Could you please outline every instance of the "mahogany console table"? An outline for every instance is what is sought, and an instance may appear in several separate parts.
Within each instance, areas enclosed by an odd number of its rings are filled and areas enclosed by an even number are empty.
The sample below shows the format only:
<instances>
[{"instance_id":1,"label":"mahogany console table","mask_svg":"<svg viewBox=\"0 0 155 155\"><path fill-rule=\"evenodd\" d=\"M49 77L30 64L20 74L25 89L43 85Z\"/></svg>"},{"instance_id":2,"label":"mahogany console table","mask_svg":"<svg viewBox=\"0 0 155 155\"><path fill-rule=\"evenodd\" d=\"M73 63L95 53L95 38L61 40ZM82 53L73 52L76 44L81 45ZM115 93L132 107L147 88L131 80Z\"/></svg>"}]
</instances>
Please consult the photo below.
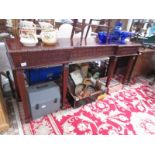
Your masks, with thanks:
<instances>
[{"instance_id":1,"label":"mahogany console table","mask_svg":"<svg viewBox=\"0 0 155 155\"><path fill-rule=\"evenodd\" d=\"M137 59L137 62L136 63L132 74L131 77L136 77L142 75L146 75L154 68L153 64L154 66L153 62L152 57L155 56L155 49L143 48L139 48L139 55Z\"/></svg>"},{"instance_id":2,"label":"mahogany console table","mask_svg":"<svg viewBox=\"0 0 155 155\"><path fill-rule=\"evenodd\" d=\"M15 83L16 89L18 94L21 101L24 112L25 117L25 121L28 122L31 118L26 89L24 75L24 69L28 69L42 67L47 67L55 65L62 64L63 66L62 92L62 109L66 101L67 85L68 74L69 74L68 68L70 63L77 62L83 60L88 61L91 59L101 59L101 61L103 57L110 57L110 63L108 71L108 76L106 86L108 86L111 78L112 78L116 66L117 58L120 57L129 56L130 58L128 63L127 70L123 82L125 82L129 77L133 69L135 59L138 54L138 50L140 46L139 44L130 43L126 45L107 44L105 45L98 44L94 38L89 38L81 42L80 39L71 40L69 39L59 39L56 45L52 46L48 46L43 44L44 43L39 42L37 46L33 47L24 47L20 42L18 37L13 39L8 39L5 41L7 49L7 53L12 67Z\"/></svg>"}]
</instances>

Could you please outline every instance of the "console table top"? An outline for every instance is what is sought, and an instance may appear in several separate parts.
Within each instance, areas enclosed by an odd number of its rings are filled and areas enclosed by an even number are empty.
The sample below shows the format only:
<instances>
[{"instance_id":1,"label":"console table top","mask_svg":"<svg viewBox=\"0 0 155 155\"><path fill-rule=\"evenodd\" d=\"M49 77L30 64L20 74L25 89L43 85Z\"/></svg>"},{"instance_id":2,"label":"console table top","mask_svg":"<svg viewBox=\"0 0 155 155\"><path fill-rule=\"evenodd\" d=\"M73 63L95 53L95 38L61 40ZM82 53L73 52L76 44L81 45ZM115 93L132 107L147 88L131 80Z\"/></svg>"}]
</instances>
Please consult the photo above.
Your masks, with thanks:
<instances>
[{"instance_id":1,"label":"console table top","mask_svg":"<svg viewBox=\"0 0 155 155\"><path fill-rule=\"evenodd\" d=\"M110 44L99 44L96 39L97 38L91 37L93 38L87 38L87 40L80 41L80 37L79 39L75 39L71 40L70 38L59 38L56 44L54 45L47 45L43 44L40 40L39 42L36 46L32 47L27 47L23 46L19 39L20 38L6 39L5 42L9 53L20 52L37 51L45 51L58 50L67 49L82 48L89 47L87 48L96 47L109 47L107 46L122 47L139 46L139 47L142 45L138 44L129 42L129 43L124 45Z\"/></svg>"}]
</instances>

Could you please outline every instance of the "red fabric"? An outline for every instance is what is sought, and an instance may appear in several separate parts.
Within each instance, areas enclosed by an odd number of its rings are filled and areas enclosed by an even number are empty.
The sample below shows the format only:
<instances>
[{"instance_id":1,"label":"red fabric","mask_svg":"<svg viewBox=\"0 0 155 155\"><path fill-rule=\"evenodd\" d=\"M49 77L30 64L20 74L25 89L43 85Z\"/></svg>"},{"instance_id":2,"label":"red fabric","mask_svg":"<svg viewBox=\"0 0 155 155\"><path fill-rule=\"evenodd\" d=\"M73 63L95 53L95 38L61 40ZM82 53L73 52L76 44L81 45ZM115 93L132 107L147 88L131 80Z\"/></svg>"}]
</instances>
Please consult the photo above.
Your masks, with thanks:
<instances>
[{"instance_id":1,"label":"red fabric","mask_svg":"<svg viewBox=\"0 0 155 155\"><path fill-rule=\"evenodd\" d=\"M59 111L34 121L32 121L28 124L23 125L23 129L25 134L72 134L81 135L85 134L96 135L102 134L101 135L117 134L121 135L136 134L155 134L155 91L149 86L145 83L146 84L135 84L129 87L129 86L125 87L124 89L119 92L113 93L109 95L103 100L99 100L76 109L71 108L64 110Z\"/></svg>"}]
</instances>

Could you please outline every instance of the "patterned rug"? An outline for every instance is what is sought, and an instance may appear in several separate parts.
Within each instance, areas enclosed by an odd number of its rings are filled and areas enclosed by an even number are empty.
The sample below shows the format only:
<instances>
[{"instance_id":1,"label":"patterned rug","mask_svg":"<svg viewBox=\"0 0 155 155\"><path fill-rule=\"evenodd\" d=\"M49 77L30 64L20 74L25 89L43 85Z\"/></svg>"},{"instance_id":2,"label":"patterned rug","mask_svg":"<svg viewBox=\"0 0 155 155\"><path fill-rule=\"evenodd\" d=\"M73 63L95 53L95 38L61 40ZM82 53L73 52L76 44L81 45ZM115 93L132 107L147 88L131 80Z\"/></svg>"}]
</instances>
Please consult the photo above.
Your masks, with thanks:
<instances>
[{"instance_id":1,"label":"patterned rug","mask_svg":"<svg viewBox=\"0 0 155 155\"><path fill-rule=\"evenodd\" d=\"M155 134L155 87L148 85L148 82L141 80L138 82L134 83L129 86L125 86L123 90L109 95L103 100L98 100L92 103L88 104L76 109L70 108L56 112L47 116L41 118L30 122L30 123L23 125L23 130L25 134L36 135L68 135L109 135L113 134L122 135L138 135L151 134Z\"/></svg>"}]
</instances>

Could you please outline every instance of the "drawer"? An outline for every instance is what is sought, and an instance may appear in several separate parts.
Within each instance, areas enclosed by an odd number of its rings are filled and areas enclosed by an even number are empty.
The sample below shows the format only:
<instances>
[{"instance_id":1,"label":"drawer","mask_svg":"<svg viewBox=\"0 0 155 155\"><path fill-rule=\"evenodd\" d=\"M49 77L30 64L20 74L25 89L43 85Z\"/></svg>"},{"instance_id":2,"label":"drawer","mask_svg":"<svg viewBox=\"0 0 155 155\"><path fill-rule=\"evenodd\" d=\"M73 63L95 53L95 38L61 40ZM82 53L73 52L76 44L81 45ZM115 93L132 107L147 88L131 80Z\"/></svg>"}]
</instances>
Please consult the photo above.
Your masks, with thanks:
<instances>
[{"instance_id":1,"label":"drawer","mask_svg":"<svg viewBox=\"0 0 155 155\"><path fill-rule=\"evenodd\" d=\"M20 68L18 67L23 67L23 68L29 65L29 60L28 59L27 52L23 52L25 53L11 53L12 60L15 67Z\"/></svg>"},{"instance_id":2,"label":"drawer","mask_svg":"<svg viewBox=\"0 0 155 155\"><path fill-rule=\"evenodd\" d=\"M106 47L97 47L96 50L97 55L102 56L106 55L104 56L110 56L114 55L116 48L117 47L112 46L108 46Z\"/></svg>"},{"instance_id":3,"label":"drawer","mask_svg":"<svg viewBox=\"0 0 155 155\"><path fill-rule=\"evenodd\" d=\"M69 52L71 51L63 50L57 50L53 51L45 51L29 52L28 55L29 62L29 66L41 66L55 64L59 64L63 63L62 64L68 61L69 61Z\"/></svg>"},{"instance_id":4,"label":"drawer","mask_svg":"<svg viewBox=\"0 0 155 155\"><path fill-rule=\"evenodd\" d=\"M36 51L20 53L12 53L11 56L15 67L17 68L34 67L44 66L64 63L69 61L70 51L68 50L56 50L54 51Z\"/></svg>"},{"instance_id":5,"label":"drawer","mask_svg":"<svg viewBox=\"0 0 155 155\"><path fill-rule=\"evenodd\" d=\"M84 48L75 48L71 53L70 60L73 61L77 60L90 59L103 57L110 56L114 54L115 48L113 47L88 47Z\"/></svg>"},{"instance_id":6,"label":"drawer","mask_svg":"<svg viewBox=\"0 0 155 155\"><path fill-rule=\"evenodd\" d=\"M138 48L140 47L118 47L118 50L116 52L117 55L123 55L134 54L138 53Z\"/></svg>"},{"instance_id":7,"label":"drawer","mask_svg":"<svg viewBox=\"0 0 155 155\"><path fill-rule=\"evenodd\" d=\"M75 49L71 52L70 60L81 60L79 59L83 60L82 59L90 58L94 57L95 53L95 49L90 49L88 48L78 49L79 48Z\"/></svg>"}]
</instances>

